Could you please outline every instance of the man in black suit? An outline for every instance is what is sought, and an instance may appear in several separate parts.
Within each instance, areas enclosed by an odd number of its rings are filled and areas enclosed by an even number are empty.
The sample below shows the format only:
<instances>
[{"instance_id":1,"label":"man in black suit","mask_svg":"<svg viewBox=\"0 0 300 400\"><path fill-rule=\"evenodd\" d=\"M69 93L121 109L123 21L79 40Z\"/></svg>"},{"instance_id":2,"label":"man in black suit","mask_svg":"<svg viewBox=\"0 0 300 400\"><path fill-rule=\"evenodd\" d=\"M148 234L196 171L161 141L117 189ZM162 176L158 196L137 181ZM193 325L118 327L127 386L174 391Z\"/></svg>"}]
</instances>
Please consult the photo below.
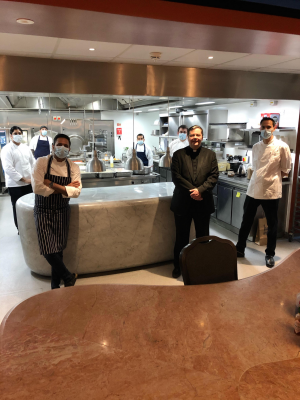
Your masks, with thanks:
<instances>
[{"instance_id":1,"label":"man in black suit","mask_svg":"<svg viewBox=\"0 0 300 400\"><path fill-rule=\"evenodd\" d=\"M176 229L176 241L174 249L174 268L172 276L177 279L181 274L179 263L179 256L182 249L189 243L190 229L192 220L194 220L197 238L209 235L209 226L210 216L215 210L212 191L218 180L219 173L217 160L214 152L200 146L203 139L203 129L199 126L195 125L189 128L188 133L189 146L175 152L173 156L171 169L172 173L172 180L175 186L170 210L174 212Z\"/></svg>"}]
</instances>

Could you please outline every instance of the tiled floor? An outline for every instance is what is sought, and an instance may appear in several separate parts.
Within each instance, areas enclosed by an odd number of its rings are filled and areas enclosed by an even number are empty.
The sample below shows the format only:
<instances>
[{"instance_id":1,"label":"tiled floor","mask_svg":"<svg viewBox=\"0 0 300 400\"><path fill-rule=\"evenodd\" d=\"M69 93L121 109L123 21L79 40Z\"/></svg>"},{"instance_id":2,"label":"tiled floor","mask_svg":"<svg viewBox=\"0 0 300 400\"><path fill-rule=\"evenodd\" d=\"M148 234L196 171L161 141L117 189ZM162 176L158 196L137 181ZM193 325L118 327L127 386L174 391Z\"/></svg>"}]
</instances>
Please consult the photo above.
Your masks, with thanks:
<instances>
[{"instance_id":1,"label":"tiled floor","mask_svg":"<svg viewBox=\"0 0 300 400\"><path fill-rule=\"evenodd\" d=\"M32 296L48 290L50 290L50 279L32 274L26 265L23 255L20 240L13 222L13 218L10 200L10 196L4 196L0 195L0 322L8 311L20 302ZM163 264L149 268L124 272L118 272L114 274L108 274L100 276L82 277L77 281L76 285L85 285L97 283L132 284L159 285L183 285L182 279L174 280L171 276L173 265L170 263ZM240 279L254 275L269 270L265 267L264 258L264 248L258 246L253 243L249 243L249 247L246 251L246 258L238 261L238 275ZM285 239L280 239L277 245L276 262L280 261L300 246L299 242L294 241L290 243ZM237 238L235 234L212 223L210 234L229 239L235 243Z\"/></svg>"}]
</instances>

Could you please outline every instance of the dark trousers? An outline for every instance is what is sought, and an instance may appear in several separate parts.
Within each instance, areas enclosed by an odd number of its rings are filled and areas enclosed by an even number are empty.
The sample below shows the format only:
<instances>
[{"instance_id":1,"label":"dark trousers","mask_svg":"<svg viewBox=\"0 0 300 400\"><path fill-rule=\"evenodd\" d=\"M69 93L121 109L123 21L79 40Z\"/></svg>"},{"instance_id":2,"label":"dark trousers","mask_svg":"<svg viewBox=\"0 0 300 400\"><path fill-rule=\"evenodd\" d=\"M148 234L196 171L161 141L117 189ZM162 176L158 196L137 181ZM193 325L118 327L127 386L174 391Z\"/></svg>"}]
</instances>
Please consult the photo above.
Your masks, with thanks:
<instances>
[{"instance_id":1,"label":"dark trousers","mask_svg":"<svg viewBox=\"0 0 300 400\"><path fill-rule=\"evenodd\" d=\"M60 288L60 284L61 280L63 280L65 284L66 283L70 281L73 277L72 273L67 269L63 262L63 253L62 251L58 253L46 254L44 256L48 262L51 266L51 289L53 289Z\"/></svg>"},{"instance_id":2,"label":"dark trousers","mask_svg":"<svg viewBox=\"0 0 300 400\"><path fill-rule=\"evenodd\" d=\"M267 221L268 226L267 239L267 247L265 251L266 255L273 256L275 255L276 242L277 236L278 217L277 215L278 211L279 199L273 199L267 200L255 199L249 196L246 196L244 207L244 212L243 219L239 233L238 240L236 247L239 252L244 253L246 246L246 242L249 234L259 205L262 205Z\"/></svg>"},{"instance_id":3,"label":"dark trousers","mask_svg":"<svg viewBox=\"0 0 300 400\"><path fill-rule=\"evenodd\" d=\"M190 231L192 220L194 220L196 235L197 238L209 235L209 227L210 215L207 211L201 210L199 213L199 209L191 209L187 215L181 216L174 214L175 218L176 234L176 240L174 250L174 267L179 269L179 256L181 251L189 242L190 235Z\"/></svg>"},{"instance_id":4,"label":"dark trousers","mask_svg":"<svg viewBox=\"0 0 300 400\"><path fill-rule=\"evenodd\" d=\"M17 215L16 212L16 203L19 198L25 195L33 192L31 184L30 185L15 187L10 187L9 186L8 191L11 197L11 201L13 209L14 222L17 229L18 229Z\"/></svg>"}]
</instances>

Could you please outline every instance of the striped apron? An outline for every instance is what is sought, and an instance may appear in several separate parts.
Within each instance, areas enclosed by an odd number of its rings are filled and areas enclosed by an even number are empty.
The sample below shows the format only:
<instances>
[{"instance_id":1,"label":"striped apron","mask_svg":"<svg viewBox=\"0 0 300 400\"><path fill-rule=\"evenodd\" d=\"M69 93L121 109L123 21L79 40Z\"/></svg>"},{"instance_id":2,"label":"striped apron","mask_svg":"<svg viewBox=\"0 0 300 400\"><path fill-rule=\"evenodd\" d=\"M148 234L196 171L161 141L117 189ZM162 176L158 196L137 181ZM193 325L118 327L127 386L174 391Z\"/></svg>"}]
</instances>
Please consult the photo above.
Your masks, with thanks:
<instances>
[{"instance_id":1,"label":"striped apron","mask_svg":"<svg viewBox=\"0 0 300 400\"><path fill-rule=\"evenodd\" d=\"M69 198L63 198L61 194L53 194L47 197L35 194L34 216L36 228L37 229L38 241L41 255L56 253L60 252L66 248L69 227L70 213ZM44 178L63 186L67 186L71 181L70 163L66 160L68 174L67 178L50 174L51 165L53 160L53 156L51 156L48 163L47 172Z\"/></svg>"}]
</instances>

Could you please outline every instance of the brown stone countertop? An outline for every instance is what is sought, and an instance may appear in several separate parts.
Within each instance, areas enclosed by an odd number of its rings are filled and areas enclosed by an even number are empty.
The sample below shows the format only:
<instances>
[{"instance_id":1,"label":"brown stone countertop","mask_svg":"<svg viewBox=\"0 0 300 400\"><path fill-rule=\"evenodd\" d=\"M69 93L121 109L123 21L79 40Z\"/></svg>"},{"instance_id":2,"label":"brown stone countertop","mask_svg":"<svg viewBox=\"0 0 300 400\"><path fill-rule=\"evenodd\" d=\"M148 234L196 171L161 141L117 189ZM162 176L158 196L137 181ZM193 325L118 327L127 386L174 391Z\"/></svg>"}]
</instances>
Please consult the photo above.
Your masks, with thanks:
<instances>
[{"instance_id":1,"label":"brown stone countertop","mask_svg":"<svg viewBox=\"0 0 300 400\"><path fill-rule=\"evenodd\" d=\"M300 291L300 250L297 250L274 269L254 277L228 283L183 287L173 286L95 285L79 286L51 291L32 297L14 308L4 319L0 328L0 386L1 400L51 400L91 400L95 399L118 400L164 400L168 399L235 400L297 399L300 373L300 338L293 333L296 293Z\"/></svg>"}]
</instances>

